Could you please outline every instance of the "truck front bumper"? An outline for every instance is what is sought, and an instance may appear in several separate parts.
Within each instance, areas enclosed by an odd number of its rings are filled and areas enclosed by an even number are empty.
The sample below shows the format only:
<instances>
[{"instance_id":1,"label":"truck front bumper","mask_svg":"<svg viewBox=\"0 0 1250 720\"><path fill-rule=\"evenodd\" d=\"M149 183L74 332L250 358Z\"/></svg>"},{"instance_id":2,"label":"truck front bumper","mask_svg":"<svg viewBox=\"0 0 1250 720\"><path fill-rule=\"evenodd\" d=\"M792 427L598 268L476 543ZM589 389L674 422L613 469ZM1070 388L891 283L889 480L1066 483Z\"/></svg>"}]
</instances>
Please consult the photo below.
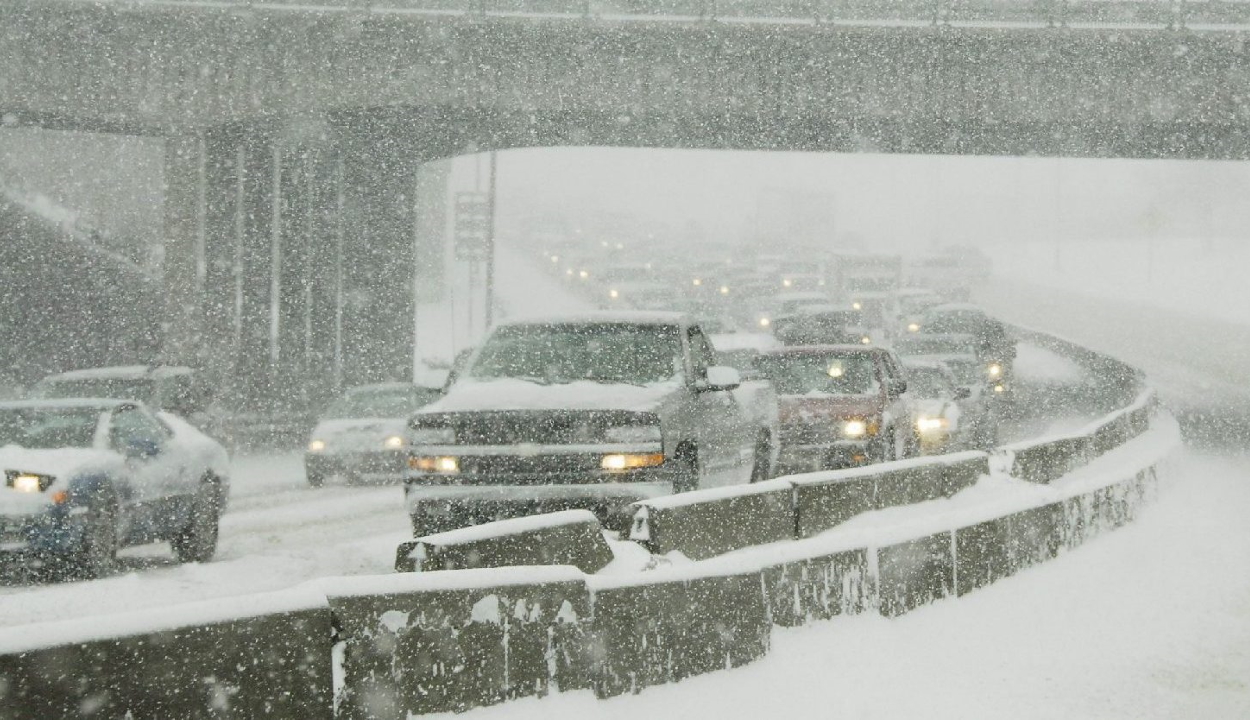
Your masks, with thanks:
<instances>
[{"instance_id":1,"label":"truck front bumper","mask_svg":"<svg viewBox=\"0 0 1250 720\"><path fill-rule=\"evenodd\" d=\"M870 452L870 443L866 441L839 441L832 443L795 445L782 445L779 452L776 474L781 475L823 471L864 465L875 461Z\"/></svg>"}]
</instances>

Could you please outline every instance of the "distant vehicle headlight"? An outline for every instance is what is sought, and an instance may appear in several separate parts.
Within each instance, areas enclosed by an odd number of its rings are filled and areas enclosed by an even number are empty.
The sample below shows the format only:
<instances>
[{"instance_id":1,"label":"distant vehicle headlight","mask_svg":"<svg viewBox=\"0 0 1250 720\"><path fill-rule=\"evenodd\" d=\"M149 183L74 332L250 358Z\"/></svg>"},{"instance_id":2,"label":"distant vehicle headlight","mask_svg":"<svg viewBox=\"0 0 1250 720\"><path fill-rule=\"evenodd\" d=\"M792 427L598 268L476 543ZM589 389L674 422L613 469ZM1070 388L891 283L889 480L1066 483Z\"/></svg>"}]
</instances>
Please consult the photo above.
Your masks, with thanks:
<instances>
[{"instance_id":1,"label":"distant vehicle headlight","mask_svg":"<svg viewBox=\"0 0 1250 720\"><path fill-rule=\"evenodd\" d=\"M445 474L455 474L459 472L459 461L457 457L451 456L419 456L409 458L409 468L416 470Z\"/></svg>"},{"instance_id":2,"label":"distant vehicle headlight","mask_svg":"<svg viewBox=\"0 0 1250 720\"><path fill-rule=\"evenodd\" d=\"M913 322L908 324L907 330L914 333L920 331L920 324Z\"/></svg>"},{"instance_id":3,"label":"distant vehicle headlight","mask_svg":"<svg viewBox=\"0 0 1250 720\"><path fill-rule=\"evenodd\" d=\"M917 430L922 433L931 433L945 430L948 426L948 420L943 417L930 417L922 416L917 419L916 424Z\"/></svg>"},{"instance_id":4,"label":"distant vehicle headlight","mask_svg":"<svg viewBox=\"0 0 1250 720\"><path fill-rule=\"evenodd\" d=\"M994 384L993 391L996 393L1001 393L1005 392L1006 388L1002 383Z\"/></svg>"},{"instance_id":5,"label":"distant vehicle headlight","mask_svg":"<svg viewBox=\"0 0 1250 720\"><path fill-rule=\"evenodd\" d=\"M1003 370L1001 365L997 363L991 363L988 367L988 373L991 378L997 378L1001 376Z\"/></svg>"},{"instance_id":6,"label":"distant vehicle headlight","mask_svg":"<svg viewBox=\"0 0 1250 720\"><path fill-rule=\"evenodd\" d=\"M862 303L861 303L857 301L852 303L852 309L857 310L862 310Z\"/></svg>"},{"instance_id":7,"label":"distant vehicle headlight","mask_svg":"<svg viewBox=\"0 0 1250 720\"><path fill-rule=\"evenodd\" d=\"M871 336L865 335L861 337L861 344L868 345L872 343Z\"/></svg>"},{"instance_id":8,"label":"distant vehicle headlight","mask_svg":"<svg viewBox=\"0 0 1250 720\"><path fill-rule=\"evenodd\" d=\"M619 298L620 294L618 290L612 289L608 293L610 298L615 299Z\"/></svg>"},{"instance_id":9,"label":"distant vehicle headlight","mask_svg":"<svg viewBox=\"0 0 1250 720\"><path fill-rule=\"evenodd\" d=\"M637 425L635 426L628 426L610 427L606 429L604 437L606 441L617 443L656 443L661 442L661 428L657 425Z\"/></svg>"},{"instance_id":10,"label":"distant vehicle headlight","mask_svg":"<svg viewBox=\"0 0 1250 720\"><path fill-rule=\"evenodd\" d=\"M426 428L417 428L410 431L409 436L410 441L415 445L431 445L454 444L455 440L455 436L454 429L450 427L430 427Z\"/></svg>"},{"instance_id":11,"label":"distant vehicle headlight","mask_svg":"<svg viewBox=\"0 0 1250 720\"><path fill-rule=\"evenodd\" d=\"M390 450L401 449L406 445L405 440L403 436L397 435L392 435L385 438L383 442L383 447Z\"/></svg>"},{"instance_id":12,"label":"distant vehicle headlight","mask_svg":"<svg viewBox=\"0 0 1250 720\"><path fill-rule=\"evenodd\" d=\"M326 448L326 444L324 440L318 439L312 439L308 445L308 452L317 453L323 452Z\"/></svg>"},{"instance_id":13,"label":"distant vehicle headlight","mask_svg":"<svg viewBox=\"0 0 1250 720\"><path fill-rule=\"evenodd\" d=\"M842 432L846 437L853 438L857 438L865 436L868 431L868 425L866 421L859 419L852 419L845 422L842 428Z\"/></svg>"},{"instance_id":14,"label":"distant vehicle headlight","mask_svg":"<svg viewBox=\"0 0 1250 720\"><path fill-rule=\"evenodd\" d=\"M766 317L761 317L758 322L761 327L767 327L771 325L771 320Z\"/></svg>"}]
</instances>

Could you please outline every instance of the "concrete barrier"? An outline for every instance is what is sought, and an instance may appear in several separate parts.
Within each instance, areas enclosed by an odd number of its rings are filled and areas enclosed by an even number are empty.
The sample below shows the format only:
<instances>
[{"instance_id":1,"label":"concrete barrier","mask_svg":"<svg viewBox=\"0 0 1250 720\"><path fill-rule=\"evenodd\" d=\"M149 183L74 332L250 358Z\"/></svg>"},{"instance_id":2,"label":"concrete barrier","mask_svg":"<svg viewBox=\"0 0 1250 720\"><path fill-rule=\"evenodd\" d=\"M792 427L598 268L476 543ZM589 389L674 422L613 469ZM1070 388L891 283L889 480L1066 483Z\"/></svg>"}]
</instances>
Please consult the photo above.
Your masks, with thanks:
<instances>
[{"instance_id":1,"label":"concrete barrier","mask_svg":"<svg viewBox=\"0 0 1250 720\"><path fill-rule=\"evenodd\" d=\"M544 694L554 685L565 689L588 686L591 675L590 643L583 641L591 611L585 576L575 568L554 566L413 573L373 577L347 577L324 582L343 642L343 689L338 700L340 718L379 720L433 712L462 711L518 697Z\"/></svg>"},{"instance_id":2,"label":"concrete barrier","mask_svg":"<svg viewBox=\"0 0 1250 720\"><path fill-rule=\"evenodd\" d=\"M634 521L629 538L640 542L653 553L662 554L677 551L692 559L703 559L741 548L795 538L795 521L791 483L780 479L755 484L691 492L634 503Z\"/></svg>"},{"instance_id":3,"label":"concrete barrier","mask_svg":"<svg viewBox=\"0 0 1250 720\"><path fill-rule=\"evenodd\" d=\"M109 617L16 627L0 631L0 717L4 720L48 720L53 718L146 720L284 717L332 719L331 611L320 594L293 591L244 597Z\"/></svg>"},{"instance_id":4,"label":"concrete barrier","mask_svg":"<svg viewBox=\"0 0 1250 720\"><path fill-rule=\"evenodd\" d=\"M800 626L815 620L826 620L844 614L856 614L876 605L876 587L869 574L869 551L865 549L854 549L793 560L765 568L762 573L772 624L784 627Z\"/></svg>"},{"instance_id":5,"label":"concrete barrier","mask_svg":"<svg viewBox=\"0 0 1250 720\"><path fill-rule=\"evenodd\" d=\"M887 617L895 617L921 606L955 593L955 573L954 540L952 532L941 532L875 549L880 613Z\"/></svg>"},{"instance_id":6,"label":"concrete barrier","mask_svg":"<svg viewBox=\"0 0 1250 720\"><path fill-rule=\"evenodd\" d=\"M427 571L541 565L571 565L587 573L596 573L613 560L614 556L603 535L602 527L593 513L586 510L570 510L488 523L427 536L400 544L397 549L395 567L398 572Z\"/></svg>"},{"instance_id":7,"label":"concrete barrier","mask_svg":"<svg viewBox=\"0 0 1250 720\"><path fill-rule=\"evenodd\" d=\"M796 535L800 538L810 537L830 529L861 513L948 497L976 483L979 478L990 473L987 453L970 451L955 454L910 460L859 468L785 478L794 486Z\"/></svg>"},{"instance_id":8,"label":"concrete barrier","mask_svg":"<svg viewBox=\"0 0 1250 720\"><path fill-rule=\"evenodd\" d=\"M657 574L652 577L600 577L589 580L593 600L595 641L600 652L595 689L599 697L608 697L709 672L742 665L764 656L769 648L771 628L760 573L749 571L735 574L715 574L704 576Z\"/></svg>"}]
</instances>

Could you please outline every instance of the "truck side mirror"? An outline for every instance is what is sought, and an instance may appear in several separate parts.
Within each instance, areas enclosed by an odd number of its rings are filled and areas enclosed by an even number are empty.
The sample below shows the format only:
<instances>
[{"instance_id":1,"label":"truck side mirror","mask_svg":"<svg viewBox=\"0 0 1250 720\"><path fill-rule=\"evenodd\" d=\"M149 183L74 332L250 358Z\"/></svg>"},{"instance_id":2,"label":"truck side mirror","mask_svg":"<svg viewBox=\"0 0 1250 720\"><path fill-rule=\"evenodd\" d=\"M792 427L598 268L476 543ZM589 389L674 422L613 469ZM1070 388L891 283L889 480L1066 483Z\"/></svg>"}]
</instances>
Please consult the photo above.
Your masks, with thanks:
<instances>
[{"instance_id":1,"label":"truck side mirror","mask_svg":"<svg viewBox=\"0 0 1250 720\"><path fill-rule=\"evenodd\" d=\"M709 391L722 391L733 390L741 385L741 376L737 370L728 366L709 366L706 378L695 381L695 390L700 392Z\"/></svg>"}]
</instances>

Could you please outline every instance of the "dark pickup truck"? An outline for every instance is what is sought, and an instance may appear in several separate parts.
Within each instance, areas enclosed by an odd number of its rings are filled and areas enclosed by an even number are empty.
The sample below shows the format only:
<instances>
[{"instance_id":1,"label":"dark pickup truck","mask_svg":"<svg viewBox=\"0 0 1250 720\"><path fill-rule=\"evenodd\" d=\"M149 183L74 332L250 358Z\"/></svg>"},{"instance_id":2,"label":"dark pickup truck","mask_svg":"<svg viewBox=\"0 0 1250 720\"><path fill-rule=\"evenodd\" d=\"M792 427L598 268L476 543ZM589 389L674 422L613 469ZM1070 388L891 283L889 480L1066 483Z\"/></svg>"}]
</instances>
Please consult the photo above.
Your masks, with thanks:
<instances>
[{"instance_id":1,"label":"dark pickup truck","mask_svg":"<svg viewBox=\"0 0 1250 720\"><path fill-rule=\"evenodd\" d=\"M418 411L409 421L409 468L405 485L406 502L416 535L508 517L573 508L591 509L607 519L618 509L637 500L704 487L746 482L771 475L777 414L743 406L731 391L741 383L737 370L716 365L714 352L700 326L679 313L599 313L498 325L472 356L442 399Z\"/></svg>"}]
</instances>

